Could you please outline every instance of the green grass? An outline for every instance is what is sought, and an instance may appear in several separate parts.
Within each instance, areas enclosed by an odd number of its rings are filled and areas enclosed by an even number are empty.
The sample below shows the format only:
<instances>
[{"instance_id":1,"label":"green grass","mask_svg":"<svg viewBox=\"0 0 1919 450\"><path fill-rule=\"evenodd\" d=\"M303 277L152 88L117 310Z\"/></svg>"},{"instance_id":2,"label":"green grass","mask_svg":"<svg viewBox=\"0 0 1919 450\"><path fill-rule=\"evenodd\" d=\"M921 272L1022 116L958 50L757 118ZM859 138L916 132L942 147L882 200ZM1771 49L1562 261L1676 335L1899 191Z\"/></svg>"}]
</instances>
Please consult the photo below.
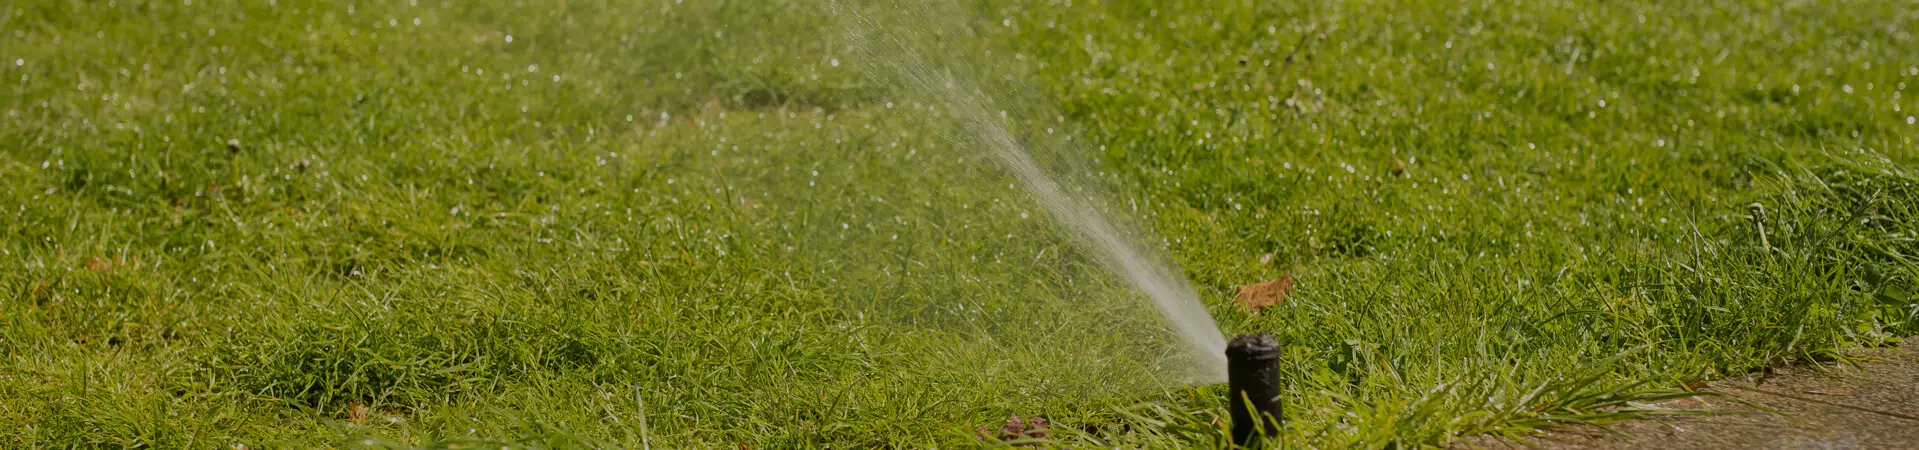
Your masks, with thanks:
<instances>
[{"instance_id":1,"label":"green grass","mask_svg":"<svg viewBox=\"0 0 1919 450\"><path fill-rule=\"evenodd\" d=\"M904 96L864 68L828 5L814 2L384 2L14 1L0 15L0 447L548 446L786 448L971 447L974 426L995 426L1011 413L1050 417L1064 446L1217 447L1225 437L1220 388L1171 384L1181 357L1146 305L1081 252L987 160L955 146L932 98ZM1047 156L1088 163L1068 180L1113 191L1106 204L1164 244L1227 332L1271 331L1285 340L1287 443L1334 447L1432 446L1465 435L1628 417L1628 402L1661 398L1694 381L1881 344L1918 331L1919 133L1919 9L1905 2L1590 2L1151 2L994 0L964 3L935 24L955 61L1004 74L1024 132ZM1301 280L1286 304L1254 315L1233 307L1231 286L1284 274Z\"/></svg>"}]
</instances>

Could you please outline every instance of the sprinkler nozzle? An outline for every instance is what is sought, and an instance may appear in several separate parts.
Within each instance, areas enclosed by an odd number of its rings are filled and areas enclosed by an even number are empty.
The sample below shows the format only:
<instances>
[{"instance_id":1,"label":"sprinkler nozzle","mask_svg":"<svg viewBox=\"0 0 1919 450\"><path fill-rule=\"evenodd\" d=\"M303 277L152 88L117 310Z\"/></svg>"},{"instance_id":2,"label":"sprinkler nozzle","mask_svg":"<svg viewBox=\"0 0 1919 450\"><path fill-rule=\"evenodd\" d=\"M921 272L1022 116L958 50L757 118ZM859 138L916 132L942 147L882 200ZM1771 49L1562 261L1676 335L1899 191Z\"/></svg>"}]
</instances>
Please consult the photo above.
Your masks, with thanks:
<instances>
[{"instance_id":1,"label":"sprinkler nozzle","mask_svg":"<svg viewBox=\"0 0 1919 450\"><path fill-rule=\"evenodd\" d=\"M1228 399L1232 424L1232 436L1235 446L1251 447L1257 437L1269 437L1278 435L1282 418L1278 397L1280 393L1278 370L1279 344L1269 333L1241 334L1230 341L1225 352L1228 361L1229 383Z\"/></svg>"}]
</instances>

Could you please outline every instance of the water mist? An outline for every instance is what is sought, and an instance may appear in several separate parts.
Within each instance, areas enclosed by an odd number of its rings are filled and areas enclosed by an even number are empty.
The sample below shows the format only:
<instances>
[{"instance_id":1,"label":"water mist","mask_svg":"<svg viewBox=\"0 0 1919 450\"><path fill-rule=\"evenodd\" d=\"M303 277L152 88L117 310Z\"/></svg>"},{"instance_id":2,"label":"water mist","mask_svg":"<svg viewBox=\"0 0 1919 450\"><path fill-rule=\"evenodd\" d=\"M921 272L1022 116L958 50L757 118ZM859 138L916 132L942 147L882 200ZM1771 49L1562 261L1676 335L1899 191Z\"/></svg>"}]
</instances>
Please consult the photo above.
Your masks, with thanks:
<instances>
[{"instance_id":1,"label":"water mist","mask_svg":"<svg viewBox=\"0 0 1919 450\"><path fill-rule=\"evenodd\" d=\"M1018 135L1018 122L1008 119L1004 109L1011 99L997 98L969 78L953 72L970 72L964 64L953 59L932 60L916 42L937 41L940 37L926 35L928 27L885 26L869 14L835 1L833 8L868 65L887 73L874 75L889 87L927 98L942 108L958 124L958 132L945 135L957 146L972 151L988 153L1015 177L1022 189L1045 208L1052 220L1069 230L1077 247L1091 255L1104 267L1150 298L1163 320L1183 341L1188 361L1195 365L1188 381L1199 383L1217 383L1226 381L1225 339L1194 291L1170 260L1150 246L1128 239L1129 234L1095 206L1093 200L1064 187L1035 158ZM925 10L910 4L887 11L900 14L921 25L933 23Z\"/></svg>"}]
</instances>

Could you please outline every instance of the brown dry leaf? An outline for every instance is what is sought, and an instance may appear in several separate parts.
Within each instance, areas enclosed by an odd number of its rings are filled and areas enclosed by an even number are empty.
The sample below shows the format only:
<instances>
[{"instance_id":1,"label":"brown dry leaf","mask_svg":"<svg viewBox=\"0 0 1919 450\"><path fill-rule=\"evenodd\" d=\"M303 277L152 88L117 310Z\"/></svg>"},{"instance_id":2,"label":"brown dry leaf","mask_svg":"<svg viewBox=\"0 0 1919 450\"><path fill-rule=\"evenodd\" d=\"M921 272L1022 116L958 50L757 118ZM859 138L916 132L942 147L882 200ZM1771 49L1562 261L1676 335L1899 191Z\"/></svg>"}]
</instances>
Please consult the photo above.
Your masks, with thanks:
<instances>
[{"instance_id":1,"label":"brown dry leaf","mask_svg":"<svg viewBox=\"0 0 1919 450\"><path fill-rule=\"evenodd\" d=\"M1245 308L1254 311L1283 302L1295 283L1294 277L1288 273L1279 278L1270 281L1237 286L1236 300Z\"/></svg>"},{"instance_id":2,"label":"brown dry leaf","mask_svg":"<svg viewBox=\"0 0 1919 450\"><path fill-rule=\"evenodd\" d=\"M1047 421L1042 417L1036 417L1028 419L1022 419L1016 413L1011 415L1008 422L1002 426L997 434L990 431L986 425L977 427L976 439L986 442L999 442L1029 440L1041 440L1050 439L1050 431L1047 425ZM1029 442L1022 446L1035 444Z\"/></svg>"},{"instance_id":3,"label":"brown dry leaf","mask_svg":"<svg viewBox=\"0 0 1919 450\"><path fill-rule=\"evenodd\" d=\"M111 260L96 257L91 259L88 263L86 269L92 272L107 272L112 270L113 266Z\"/></svg>"}]
</instances>

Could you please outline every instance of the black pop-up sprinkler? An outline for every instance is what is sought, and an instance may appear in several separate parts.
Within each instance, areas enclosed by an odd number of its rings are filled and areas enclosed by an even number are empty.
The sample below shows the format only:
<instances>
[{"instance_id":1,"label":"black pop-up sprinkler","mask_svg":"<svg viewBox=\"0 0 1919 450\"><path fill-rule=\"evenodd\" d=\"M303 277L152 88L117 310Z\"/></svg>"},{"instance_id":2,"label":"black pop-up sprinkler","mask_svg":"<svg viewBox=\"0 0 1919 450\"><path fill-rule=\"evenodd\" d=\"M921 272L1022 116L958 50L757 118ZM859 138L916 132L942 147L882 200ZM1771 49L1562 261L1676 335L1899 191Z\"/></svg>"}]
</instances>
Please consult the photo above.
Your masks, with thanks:
<instances>
[{"instance_id":1,"label":"black pop-up sprinkler","mask_svg":"<svg viewBox=\"0 0 1919 450\"><path fill-rule=\"evenodd\" d=\"M1279 344L1269 333L1242 334L1230 341L1225 352L1228 362L1230 415L1232 422L1232 440L1238 447L1250 447L1257 437L1277 436L1282 416L1277 398L1280 394L1278 371Z\"/></svg>"}]
</instances>

